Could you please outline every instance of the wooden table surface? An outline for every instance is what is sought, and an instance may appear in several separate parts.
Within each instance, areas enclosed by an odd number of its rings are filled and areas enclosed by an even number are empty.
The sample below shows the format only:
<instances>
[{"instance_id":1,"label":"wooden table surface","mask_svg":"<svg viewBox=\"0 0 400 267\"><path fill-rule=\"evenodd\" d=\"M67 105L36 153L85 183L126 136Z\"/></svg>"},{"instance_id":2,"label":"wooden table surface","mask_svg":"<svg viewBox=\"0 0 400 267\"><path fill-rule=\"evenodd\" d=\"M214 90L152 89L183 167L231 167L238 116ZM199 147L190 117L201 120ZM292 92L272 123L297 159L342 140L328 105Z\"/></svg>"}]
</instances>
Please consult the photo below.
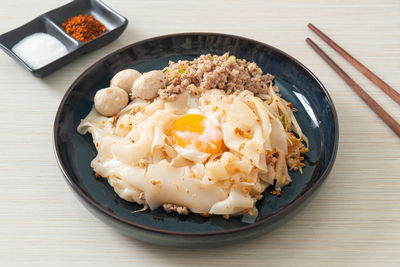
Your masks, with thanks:
<instances>
[{"instance_id":1,"label":"wooden table surface","mask_svg":"<svg viewBox=\"0 0 400 267\"><path fill-rule=\"evenodd\" d=\"M400 266L400 140L305 43L304 38L311 37L393 116L400 122L400 107L305 27L311 21L398 91L400 86L400 2L396 0L338 1L216 1L140 1L104 0L108 5L128 18L129 25L121 37L105 47L83 56L44 79L35 78L21 66L4 53L0 52L0 184L0 265L94 266L235 266ZM100 58L121 47L153 36L186 31L208 31L235 34L255 39L282 49L302 62L317 75L331 94L339 116L340 142L336 162L330 175L312 202L289 222L270 233L243 243L219 248L189 250L154 246L124 237L97 219L80 204L69 189L57 166L53 150L52 130L55 113L66 90L83 71ZM47 11L69 1L35 1L13 0L0 2L0 33L4 33L21 25Z\"/></svg>"}]
</instances>

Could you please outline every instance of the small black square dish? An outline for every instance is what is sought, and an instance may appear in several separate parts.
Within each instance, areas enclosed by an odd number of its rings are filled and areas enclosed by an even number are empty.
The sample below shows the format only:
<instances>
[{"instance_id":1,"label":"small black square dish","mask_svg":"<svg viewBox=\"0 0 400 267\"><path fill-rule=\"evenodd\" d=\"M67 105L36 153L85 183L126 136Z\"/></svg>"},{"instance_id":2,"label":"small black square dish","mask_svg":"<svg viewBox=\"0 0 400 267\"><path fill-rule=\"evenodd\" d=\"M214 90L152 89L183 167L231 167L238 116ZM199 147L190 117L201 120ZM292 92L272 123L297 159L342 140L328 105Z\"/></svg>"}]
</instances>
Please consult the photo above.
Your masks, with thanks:
<instances>
[{"instance_id":1,"label":"small black square dish","mask_svg":"<svg viewBox=\"0 0 400 267\"><path fill-rule=\"evenodd\" d=\"M118 38L125 29L128 23L127 19L110 8L99 0L76 0L72 2L43 14L29 22L15 29L4 34L0 35L0 47L9 55L17 61L23 64L31 73L37 77L44 77L59 69L81 55L92 51L104 46ZM104 33L91 40L86 42L82 42L76 39L64 31L62 27L63 23L70 18L80 15L85 15L92 16L98 21L104 25L105 29Z\"/></svg>"}]
</instances>

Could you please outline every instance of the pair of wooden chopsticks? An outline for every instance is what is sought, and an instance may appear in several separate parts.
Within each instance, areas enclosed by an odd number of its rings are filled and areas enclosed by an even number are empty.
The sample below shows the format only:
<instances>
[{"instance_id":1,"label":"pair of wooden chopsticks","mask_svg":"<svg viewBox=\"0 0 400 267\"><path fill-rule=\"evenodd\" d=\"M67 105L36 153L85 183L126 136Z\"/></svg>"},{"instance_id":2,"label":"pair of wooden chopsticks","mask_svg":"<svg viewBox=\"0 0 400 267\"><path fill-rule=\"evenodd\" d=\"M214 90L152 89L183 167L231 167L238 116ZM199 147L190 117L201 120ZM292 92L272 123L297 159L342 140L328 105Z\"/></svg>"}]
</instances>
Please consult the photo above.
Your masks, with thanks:
<instances>
[{"instance_id":1,"label":"pair of wooden chopsticks","mask_svg":"<svg viewBox=\"0 0 400 267\"><path fill-rule=\"evenodd\" d=\"M400 137L400 124L392 117L371 97L345 72L319 47L309 38L305 40L325 62L352 88L359 96L381 119ZM337 44L326 35L313 25L311 23L307 26L329 45L370 80L381 89L390 97L400 105L400 94L391 87L376 75Z\"/></svg>"}]
</instances>

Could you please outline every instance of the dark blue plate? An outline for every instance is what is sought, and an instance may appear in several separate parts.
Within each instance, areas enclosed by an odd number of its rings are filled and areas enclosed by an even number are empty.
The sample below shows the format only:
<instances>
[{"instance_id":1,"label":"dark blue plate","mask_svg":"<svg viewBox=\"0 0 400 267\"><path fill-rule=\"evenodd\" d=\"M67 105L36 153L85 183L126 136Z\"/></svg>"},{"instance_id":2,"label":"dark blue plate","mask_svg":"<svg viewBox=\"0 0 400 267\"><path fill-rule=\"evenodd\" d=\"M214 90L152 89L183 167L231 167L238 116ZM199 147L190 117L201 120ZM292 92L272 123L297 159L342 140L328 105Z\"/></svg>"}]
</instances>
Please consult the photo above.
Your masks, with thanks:
<instances>
[{"instance_id":1,"label":"dark blue plate","mask_svg":"<svg viewBox=\"0 0 400 267\"><path fill-rule=\"evenodd\" d=\"M34 75L38 77L43 77L48 75L62 67L83 54L90 52L102 47L118 38L126 28L128 20L107 6L99 0L77 0L52 10L13 30L0 35L0 46L4 51L21 64ZM46 33L54 37L64 44L68 51L67 54L51 62L44 66L34 70L12 51L12 47L22 39L30 35L39 32ZM69 35L61 28L62 23L69 18L80 14L85 14L92 15L106 26L106 30L103 34L88 42L80 42Z\"/></svg>"},{"instance_id":2,"label":"dark blue plate","mask_svg":"<svg viewBox=\"0 0 400 267\"><path fill-rule=\"evenodd\" d=\"M57 159L61 169L72 190L89 210L102 220L124 234L144 241L163 245L187 247L206 247L226 244L257 236L268 231L294 214L325 179L330 171L335 159L338 141L338 125L336 112L332 101L323 85L308 69L295 59L274 47L252 40L236 36L212 33L184 33L158 37L142 41L125 47L105 57L90 67L71 85L60 104L54 123L54 144ZM142 208L138 204L127 202L119 198L105 179L95 179L90 163L97 153L90 135L79 135L76 129L81 120L87 115L93 104L93 97L97 90L108 86L112 76L124 68L134 68L142 72L163 68L168 65L168 60L192 59L202 54L222 54L228 51L238 58L256 62L264 72L273 74L284 98L292 103L298 110L295 115L302 129L310 141L310 150L307 154L304 175L297 172L290 173L293 181L290 185L283 188L281 198L267 193L264 198L256 203L259 213L255 224L242 223L241 217L232 217L227 220L218 215L205 218L192 213L187 216L168 214L162 209L137 213L130 212Z\"/></svg>"}]
</instances>

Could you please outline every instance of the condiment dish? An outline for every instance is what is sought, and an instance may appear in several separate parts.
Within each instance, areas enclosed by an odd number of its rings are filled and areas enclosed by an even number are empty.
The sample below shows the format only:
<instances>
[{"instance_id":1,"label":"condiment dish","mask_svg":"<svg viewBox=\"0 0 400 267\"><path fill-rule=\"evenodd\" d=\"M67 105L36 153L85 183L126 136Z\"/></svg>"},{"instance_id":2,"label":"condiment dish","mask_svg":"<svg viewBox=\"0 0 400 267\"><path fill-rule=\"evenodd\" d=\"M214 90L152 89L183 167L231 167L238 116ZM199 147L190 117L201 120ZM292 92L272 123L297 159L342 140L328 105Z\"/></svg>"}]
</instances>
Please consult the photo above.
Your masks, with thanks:
<instances>
[{"instance_id":1,"label":"condiment dish","mask_svg":"<svg viewBox=\"0 0 400 267\"><path fill-rule=\"evenodd\" d=\"M106 45L119 37L125 29L128 23L127 19L110 8L99 0L77 0L43 14L29 22L9 32L0 35L0 46L4 51L21 64L34 75L38 77L43 77L48 75L72 61L83 54L90 52ZM67 54L53 61L42 67L35 69L31 68L28 64L12 51L12 47L24 38L37 32L41 32L49 34L59 40L69 50ZM106 29L105 33L98 37L88 42L79 42L65 32L61 27L62 23L69 18L80 14L85 14L92 15L98 20L105 25Z\"/></svg>"}]
</instances>

